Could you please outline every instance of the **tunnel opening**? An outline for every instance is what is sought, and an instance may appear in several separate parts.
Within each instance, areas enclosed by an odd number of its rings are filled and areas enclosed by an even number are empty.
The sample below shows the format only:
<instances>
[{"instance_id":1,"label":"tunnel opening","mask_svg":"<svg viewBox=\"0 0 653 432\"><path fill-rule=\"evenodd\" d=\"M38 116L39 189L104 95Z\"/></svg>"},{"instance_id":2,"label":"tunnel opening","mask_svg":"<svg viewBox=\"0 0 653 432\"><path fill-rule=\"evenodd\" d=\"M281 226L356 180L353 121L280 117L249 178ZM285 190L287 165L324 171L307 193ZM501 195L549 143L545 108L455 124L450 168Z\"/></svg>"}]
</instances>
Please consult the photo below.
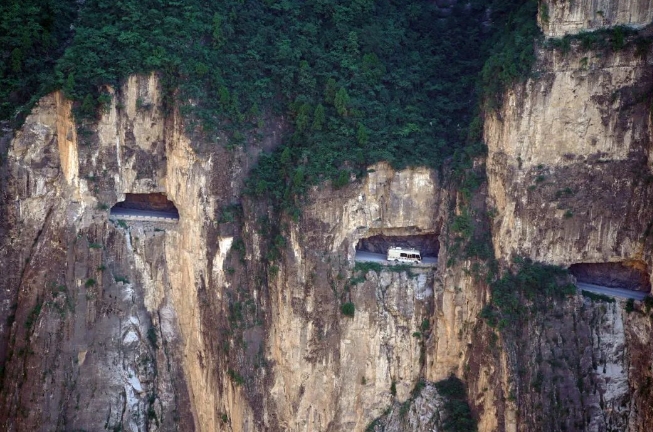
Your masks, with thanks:
<instances>
[{"instance_id":1,"label":"tunnel opening","mask_svg":"<svg viewBox=\"0 0 653 432\"><path fill-rule=\"evenodd\" d=\"M581 263L570 265L569 270L579 283L585 283L610 288L618 288L646 292L650 292L651 287L650 282L650 276L647 265L643 262L639 261L630 261L628 262L600 263Z\"/></svg>"},{"instance_id":2,"label":"tunnel opening","mask_svg":"<svg viewBox=\"0 0 653 432\"><path fill-rule=\"evenodd\" d=\"M147 194L127 193L124 200L117 203L110 209L110 216L114 218L147 220L152 219L179 220L179 213L173 202L169 200L164 193L151 193Z\"/></svg>"},{"instance_id":3,"label":"tunnel opening","mask_svg":"<svg viewBox=\"0 0 653 432\"><path fill-rule=\"evenodd\" d=\"M406 249L415 249L419 251L423 257L428 257L437 258L439 251L439 242L438 235L434 233L429 234L397 236L391 236L382 234L360 239L356 247L356 252L366 252L385 255L390 247L400 247Z\"/></svg>"}]
</instances>

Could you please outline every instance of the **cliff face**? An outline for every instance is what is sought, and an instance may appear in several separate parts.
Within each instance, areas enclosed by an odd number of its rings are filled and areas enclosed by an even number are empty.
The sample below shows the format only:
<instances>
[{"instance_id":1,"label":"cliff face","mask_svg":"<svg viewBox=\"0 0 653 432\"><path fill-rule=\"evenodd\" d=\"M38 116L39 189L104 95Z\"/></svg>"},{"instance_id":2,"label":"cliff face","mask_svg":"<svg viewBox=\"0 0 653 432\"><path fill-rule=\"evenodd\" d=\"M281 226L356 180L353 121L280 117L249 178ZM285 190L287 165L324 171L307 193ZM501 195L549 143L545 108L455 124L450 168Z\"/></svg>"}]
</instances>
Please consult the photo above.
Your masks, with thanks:
<instances>
[{"instance_id":1,"label":"cliff face","mask_svg":"<svg viewBox=\"0 0 653 432\"><path fill-rule=\"evenodd\" d=\"M54 429L116 427L133 430L172 429L190 430L201 421L215 421L212 403L207 414L191 407L215 394L202 388L208 387L201 364L203 346L200 313L195 293L201 277L210 273L205 227L214 217L215 200L224 199L220 192L232 192L223 185L235 180L247 157L237 153L213 160L198 159L173 116L164 120L157 79L153 76L145 78L134 77L122 88L96 125L82 129L84 136L79 136L71 119L70 104L57 93L42 99L14 139L9 154L8 199L3 208L8 235L3 238L3 263L7 276L3 281L3 314L9 317L2 330L7 345L2 415L6 430L19 430L48 424ZM176 204L182 218L178 224L116 224L108 221L108 208L129 193L164 192ZM229 174L217 182L207 175L213 167Z\"/></svg>"},{"instance_id":2,"label":"cliff face","mask_svg":"<svg viewBox=\"0 0 653 432\"><path fill-rule=\"evenodd\" d=\"M130 78L96 124L77 129L71 119L71 104L56 93L42 100L13 140L9 154L9 198L3 207L8 234L3 240L3 266L10 276L3 281L4 311L10 318L3 329L7 350L1 416L8 431L49 424L54 428L123 428L131 430L302 429L362 430L396 400L405 401L421 376L426 358L424 340L439 321L433 319L435 269L400 271L354 270L355 245L363 237L421 235L436 239L448 214L449 196L431 170L421 169L396 172L384 164L371 167L368 177L341 190L316 189L311 192L308 205L299 221L286 221L285 239L272 259L264 207L246 202L234 208L233 197L239 197L243 177L262 144L246 153L215 148L199 156L196 143L189 139L175 115L164 118L158 82L154 76ZM108 209L128 193L165 193L180 213L179 223L109 222ZM348 300L357 307L353 319L342 315L339 306ZM235 208L236 218L225 221L222 215Z\"/></svg>"},{"instance_id":3,"label":"cliff face","mask_svg":"<svg viewBox=\"0 0 653 432\"><path fill-rule=\"evenodd\" d=\"M620 263L627 268L639 268L646 279L652 278L650 223L653 218L650 153L652 137L650 102L653 89L650 49L643 53L630 46L616 53L606 48L600 52L585 51L573 41L568 52L540 48L533 77L506 92L501 109L486 118L485 135L489 150L487 165L489 190L488 205L494 212L492 244L497 258L507 264L517 255L566 267L578 263L594 263L593 272L612 272L613 264L600 267L600 263ZM642 407L651 396L643 386L650 372L651 350L640 344L650 338L648 310L624 313L624 302L611 303L595 302L575 298L553 305L551 310L532 315L524 332L501 331L499 342L501 351L472 355L469 381L482 422L496 423L504 430L643 430L649 416L648 409ZM549 22L542 25L547 35L557 35L617 24L648 24L652 8L639 2L611 2L601 24L586 20L602 6L595 2L549 2ZM489 407L486 401L488 390L482 383L486 374L503 383L502 393L508 400ZM488 370L487 364L506 366Z\"/></svg>"},{"instance_id":4,"label":"cliff face","mask_svg":"<svg viewBox=\"0 0 653 432\"><path fill-rule=\"evenodd\" d=\"M382 162L368 168L368 175L337 191L326 185L310 189L300 218L279 217L268 204L242 197L243 182L260 152L275 147L285 125L278 119L265 119L259 139L249 135L246 150L204 142L199 132L188 130L172 107L165 107L157 77L131 77L94 124L74 125L70 104L58 92L42 99L8 146L0 225L0 316L0 359L5 361L0 413L3 429L84 430L363 430L380 415L376 427L394 430L441 429L445 401L432 384L453 374L465 379L480 430L648 430L651 426L651 312L639 303L627 314L623 302L605 303L574 295L532 315L525 329L498 332L478 317L491 294L478 270L479 260L462 260L453 242L452 221L463 212L461 196L438 174L424 167L397 171ZM560 265L615 262L649 275L652 268L650 230L653 213L651 95L653 91L653 55L628 48L618 52L583 52L574 44L568 54L540 48L534 77L506 92L501 109L485 118L487 181L472 200L472 207L488 207L493 218L491 244L503 270L515 255ZM641 2L550 2L544 30L551 35L622 23L639 25L651 20L651 4ZM378 237L428 242L428 250L439 251L438 267L413 269L355 264L356 249ZM108 210L128 194L164 193L174 204L181 218L171 223L109 221ZM353 318L342 313L345 302L356 306ZM602 23L590 22L602 10Z\"/></svg>"},{"instance_id":5,"label":"cliff face","mask_svg":"<svg viewBox=\"0 0 653 432\"><path fill-rule=\"evenodd\" d=\"M179 237L166 231L167 227L142 227L130 232L108 222L106 208L128 189L165 191L165 179L138 180L137 158L127 154L131 142L138 141L151 164L166 170L162 160L163 127L160 111L137 113L134 109L137 93L151 97L158 95L150 79L133 79L125 87L126 112L119 113L114 104L97 125L96 141L92 145L78 137L70 113L71 105L57 93L44 98L29 117L10 147L8 198L3 209L8 233L3 239L3 249L10 252L2 257L7 276L3 281L3 308L8 318L2 334L8 342L2 402L2 415L5 430L21 430L49 425L54 429L71 428L96 429L104 417L104 427L113 428L123 425L133 430L166 428L173 424L193 425L183 369L179 367L176 315L169 305L152 305L157 285L168 282L170 275L162 265L169 242L179 243ZM159 306L160 315L150 314Z\"/></svg>"},{"instance_id":6,"label":"cliff face","mask_svg":"<svg viewBox=\"0 0 653 432\"><path fill-rule=\"evenodd\" d=\"M523 255L545 262L568 265L578 262L601 262L631 260L644 260L650 265L650 251L643 247L648 224L653 218L653 209L649 204L653 191L651 187L651 140L650 103L653 81L650 52L644 57L636 56L632 48L620 52L586 53L576 47L565 55L551 50L540 50L537 77L507 93L503 109L486 120L486 135L489 148L488 173L491 206L497 210L493 243L497 257L507 258L512 255Z\"/></svg>"},{"instance_id":7,"label":"cliff face","mask_svg":"<svg viewBox=\"0 0 653 432\"><path fill-rule=\"evenodd\" d=\"M623 302L609 303L595 302L580 296L552 303L549 308L533 313L529 318L525 327L504 329L483 344L483 353L472 353L468 378L472 396L481 414L481 430L488 430L586 430L595 431L618 430L642 430L633 423L642 423L639 410L634 406L643 403L640 395L633 397L633 388L636 382L631 375L630 344L625 331L625 321L631 317L623 312ZM645 353L646 361L650 361L650 353ZM494 402L490 406L487 402L488 398ZM483 341L477 337L476 343Z\"/></svg>"},{"instance_id":8,"label":"cliff face","mask_svg":"<svg viewBox=\"0 0 653 432\"><path fill-rule=\"evenodd\" d=\"M551 37L559 37L568 34L574 34L584 31L589 31L621 25L637 28L650 24L653 19L653 2L649 0L581 0L575 1L545 0L540 3L539 22L546 36Z\"/></svg>"}]
</instances>

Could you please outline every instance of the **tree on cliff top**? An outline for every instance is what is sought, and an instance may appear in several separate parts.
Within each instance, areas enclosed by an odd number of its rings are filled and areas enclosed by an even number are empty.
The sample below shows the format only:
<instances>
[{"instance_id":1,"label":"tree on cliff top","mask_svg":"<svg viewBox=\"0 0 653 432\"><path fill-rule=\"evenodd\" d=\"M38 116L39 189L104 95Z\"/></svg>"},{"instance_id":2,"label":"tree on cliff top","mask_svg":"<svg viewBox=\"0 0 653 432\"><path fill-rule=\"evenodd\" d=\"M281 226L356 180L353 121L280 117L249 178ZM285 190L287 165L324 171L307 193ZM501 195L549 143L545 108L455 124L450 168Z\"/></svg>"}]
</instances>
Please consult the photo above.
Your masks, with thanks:
<instances>
[{"instance_id":1,"label":"tree on cliff top","mask_svg":"<svg viewBox=\"0 0 653 432\"><path fill-rule=\"evenodd\" d=\"M485 78L495 75L502 83L514 76L513 65L527 58L532 49L531 31L524 31L498 44L517 27L535 24L534 0L476 0L442 9L432 2L388 0L282 0L226 0L218 2L163 0L98 0L34 3L23 9L24 1L10 0L0 17L4 69L0 81L0 94L7 97L0 116L8 117L15 106L54 88L55 82L74 102L77 117L93 118L110 97L101 90L107 85L119 86L129 74L159 71L169 103L175 98L193 131L201 130L204 142L217 142L217 132L231 134L230 146L256 139L262 111L284 117L293 123L281 146L290 148L292 164L302 173L279 172L281 149L273 153L253 173L253 191L265 189L286 203L302 193L307 185L362 174L365 166L383 159L399 168L407 166L438 166L460 149L476 143L479 134L468 134L468 126L477 113L479 74L490 53L495 60L486 69ZM484 79L484 87L495 90L492 79ZM28 31L15 24L27 17ZM47 67L36 67L42 57Z\"/></svg>"}]
</instances>

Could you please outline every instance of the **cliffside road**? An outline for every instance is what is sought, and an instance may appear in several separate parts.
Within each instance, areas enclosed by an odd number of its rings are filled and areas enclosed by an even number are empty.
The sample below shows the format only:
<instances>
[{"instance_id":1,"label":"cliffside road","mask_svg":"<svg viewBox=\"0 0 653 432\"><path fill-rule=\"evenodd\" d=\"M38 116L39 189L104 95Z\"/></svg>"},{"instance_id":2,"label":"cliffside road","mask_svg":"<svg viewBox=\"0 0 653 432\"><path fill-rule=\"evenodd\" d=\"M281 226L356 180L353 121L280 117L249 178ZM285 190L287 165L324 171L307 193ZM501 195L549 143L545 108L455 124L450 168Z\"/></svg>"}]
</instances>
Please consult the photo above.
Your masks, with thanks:
<instances>
[{"instance_id":1,"label":"cliffside road","mask_svg":"<svg viewBox=\"0 0 653 432\"><path fill-rule=\"evenodd\" d=\"M612 288L584 283L578 282L577 286L579 290L583 290L598 294L607 295L607 296L639 300L643 300L649 294L642 292L617 288Z\"/></svg>"},{"instance_id":2,"label":"cliffside road","mask_svg":"<svg viewBox=\"0 0 653 432\"><path fill-rule=\"evenodd\" d=\"M356 251L355 261L360 262L375 262L386 265L394 265L394 263L389 264L386 260L386 254L381 254L362 251ZM436 267L438 260L434 257L422 257L422 264L417 264L414 266L423 267Z\"/></svg>"},{"instance_id":3,"label":"cliffside road","mask_svg":"<svg viewBox=\"0 0 653 432\"><path fill-rule=\"evenodd\" d=\"M111 210L109 217L110 220L143 221L166 222L177 222L179 219L178 215L173 213L143 210L129 209L118 208Z\"/></svg>"}]
</instances>

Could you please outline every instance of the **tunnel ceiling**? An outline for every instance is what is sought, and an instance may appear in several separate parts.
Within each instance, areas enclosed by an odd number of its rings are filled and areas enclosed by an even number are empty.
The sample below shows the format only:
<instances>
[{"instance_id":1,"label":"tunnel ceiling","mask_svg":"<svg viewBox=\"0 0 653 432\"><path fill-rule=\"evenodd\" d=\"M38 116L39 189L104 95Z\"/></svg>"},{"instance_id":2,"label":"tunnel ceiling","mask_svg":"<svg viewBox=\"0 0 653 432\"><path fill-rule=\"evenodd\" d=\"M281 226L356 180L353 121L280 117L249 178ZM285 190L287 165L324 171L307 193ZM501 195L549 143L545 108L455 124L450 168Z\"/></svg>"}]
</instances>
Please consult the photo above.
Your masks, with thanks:
<instances>
[{"instance_id":1,"label":"tunnel ceiling","mask_svg":"<svg viewBox=\"0 0 653 432\"><path fill-rule=\"evenodd\" d=\"M172 201L168 200L167 196L163 193L137 194L127 193L125 196L125 200L117 203L112 209L123 209L144 210L178 214L178 210Z\"/></svg>"}]
</instances>

